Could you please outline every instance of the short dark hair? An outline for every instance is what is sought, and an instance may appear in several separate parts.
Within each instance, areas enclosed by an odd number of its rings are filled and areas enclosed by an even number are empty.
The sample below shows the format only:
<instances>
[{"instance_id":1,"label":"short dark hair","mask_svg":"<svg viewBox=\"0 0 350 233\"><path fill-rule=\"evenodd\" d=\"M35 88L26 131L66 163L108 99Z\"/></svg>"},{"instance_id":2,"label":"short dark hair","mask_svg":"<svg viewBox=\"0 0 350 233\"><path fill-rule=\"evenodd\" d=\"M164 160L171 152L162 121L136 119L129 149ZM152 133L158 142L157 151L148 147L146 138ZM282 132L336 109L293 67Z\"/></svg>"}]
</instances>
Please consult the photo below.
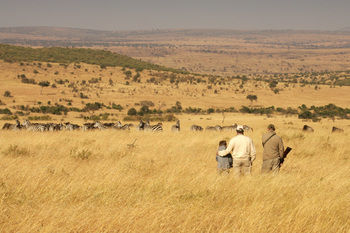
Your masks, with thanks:
<instances>
[{"instance_id":1,"label":"short dark hair","mask_svg":"<svg viewBox=\"0 0 350 233\"><path fill-rule=\"evenodd\" d=\"M275 126L273 124L269 124L267 128L272 130L275 131Z\"/></svg>"},{"instance_id":2,"label":"short dark hair","mask_svg":"<svg viewBox=\"0 0 350 233\"><path fill-rule=\"evenodd\" d=\"M219 146L227 146L227 144L226 140L222 140L219 142Z\"/></svg>"}]
</instances>

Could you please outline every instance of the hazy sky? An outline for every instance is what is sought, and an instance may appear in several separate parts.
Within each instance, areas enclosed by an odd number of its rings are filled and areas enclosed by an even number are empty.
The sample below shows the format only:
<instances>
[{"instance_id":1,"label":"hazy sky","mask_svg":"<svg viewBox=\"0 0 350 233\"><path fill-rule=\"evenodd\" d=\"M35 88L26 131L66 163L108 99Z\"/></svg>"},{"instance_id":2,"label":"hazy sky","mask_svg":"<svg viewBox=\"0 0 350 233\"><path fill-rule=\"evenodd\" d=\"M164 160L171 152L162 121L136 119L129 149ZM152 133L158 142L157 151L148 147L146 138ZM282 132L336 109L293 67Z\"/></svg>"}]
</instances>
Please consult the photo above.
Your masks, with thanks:
<instances>
[{"instance_id":1,"label":"hazy sky","mask_svg":"<svg viewBox=\"0 0 350 233\"><path fill-rule=\"evenodd\" d=\"M0 27L17 26L57 26L112 30L155 29L186 28L244 29L313 29L330 30L350 27L350 0L98 0L0 0Z\"/></svg>"}]
</instances>

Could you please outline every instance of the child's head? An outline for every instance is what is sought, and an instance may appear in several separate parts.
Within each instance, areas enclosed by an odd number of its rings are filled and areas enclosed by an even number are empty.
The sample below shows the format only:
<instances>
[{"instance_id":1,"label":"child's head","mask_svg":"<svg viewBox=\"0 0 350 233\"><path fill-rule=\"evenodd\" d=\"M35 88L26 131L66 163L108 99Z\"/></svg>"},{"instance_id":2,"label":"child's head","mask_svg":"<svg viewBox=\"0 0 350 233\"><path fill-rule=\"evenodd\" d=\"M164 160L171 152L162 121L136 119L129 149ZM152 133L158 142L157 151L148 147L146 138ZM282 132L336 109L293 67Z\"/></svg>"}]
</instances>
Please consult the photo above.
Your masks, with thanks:
<instances>
[{"instance_id":1,"label":"child's head","mask_svg":"<svg viewBox=\"0 0 350 233\"><path fill-rule=\"evenodd\" d=\"M219 142L219 146L225 146L226 148L227 144L226 140L222 140Z\"/></svg>"}]
</instances>

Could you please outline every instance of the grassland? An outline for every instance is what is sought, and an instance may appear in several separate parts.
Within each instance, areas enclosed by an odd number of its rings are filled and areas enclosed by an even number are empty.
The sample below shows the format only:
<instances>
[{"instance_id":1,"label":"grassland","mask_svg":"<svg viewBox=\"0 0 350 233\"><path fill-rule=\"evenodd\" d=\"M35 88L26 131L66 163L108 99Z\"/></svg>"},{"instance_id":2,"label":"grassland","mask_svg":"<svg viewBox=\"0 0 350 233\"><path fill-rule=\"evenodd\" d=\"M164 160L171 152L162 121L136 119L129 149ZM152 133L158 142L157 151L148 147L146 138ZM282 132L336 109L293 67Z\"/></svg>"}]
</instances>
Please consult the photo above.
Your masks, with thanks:
<instances>
[{"instance_id":1,"label":"grassland","mask_svg":"<svg viewBox=\"0 0 350 233\"><path fill-rule=\"evenodd\" d=\"M171 122L164 122L164 133L153 133L132 131L50 132L0 131L0 232L7 232L277 232L350 232L350 209L349 161L350 149L348 142L350 127L349 121L337 117L323 118L318 122L298 119L296 115L269 114L265 115L236 113L188 114L183 112L175 115L181 122L181 131L177 133L170 132ZM350 86L345 86L349 79L349 72L345 70L339 71L336 61L332 72L264 73L251 73L245 76L241 73L232 76L195 75L156 69L97 64L84 60L63 58L64 64L55 59L44 61L33 56L28 60L8 60L9 54L3 54L5 61L0 61L0 106L1 122L28 119L55 122L69 121L80 124L84 122L97 120L96 116L109 116L102 121L123 120L130 108L142 109L143 103L152 104L151 109L165 111L180 102L182 108L221 109L232 107L264 108L271 106L297 109L304 104L313 109L331 103L342 107L346 116L350 103ZM189 132L190 125L229 125L234 123L246 124L254 128L254 132L246 132L254 141L259 155L253 165L252 176L237 179L231 175L217 175L215 156L218 141L232 138L234 132ZM269 123L275 124L286 145L294 148L277 176L259 175L262 158L261 137ZM76 110L61 114L36 112L41 109L55 108L61 106ZM315 128L315 133L304 133L300 130L305 123ZM332 126L344 129L344 133L331 133ZM257 101L249 101L246 95L257 95ZM49 57L48 49L29 51L41 51ZM73 50L67 53L85 51L91 50ZM135 141L135 148L129 145Z\"/></svg>"},{"instance_id":2,"label":"grassland","mask_svg":"<svg viewBox=\"0 0 350 233\"><path fill-rule=\"evenodd\" d=\"M254 163L252 176L235 179L232 174L220 176L216 172L215 152L219 140L232 137L234 133L194 133L189 131L189 126L194 123L202 125L221 123L221 115L215 115L209 120L202 116L184 115L180 117L184 129L179 133L171 133L169 124L165 125L166 130L159 134L132 131L128 132L112 131L40 133L20 132L1 132L0 137L0 217L0 232L218 232L349 232L350 187L349 182L349 159L350 149L348 145L349 125L348 121L327 121L311 124L315 129L315 133L307 134L301 132L302 121L291 118L280 118L249 117L233 114L226 117L225 124L236 122L245 123L254 127L254 132L247 134L253 138L258 154L257 159ZM294 149L287 159L278 176L261 176L260 172L262 150L260 139L265 127L269 122L274 122L286 145L290 146ZM334 124L345 129L345 134L330 134L330 127ZM127 147L137 138L134 149Z\"/></svg>"},{"instance_id":3,"label":"grassland","mask_svg":"<svg viewBox=\"0 0 350 233\"><path fill-rule=\"evenodd\" d=\"M234 107L237 111L243 106L254 108L275 107L286 108L290 107L295 109L304 104L308 106L323 106L331 103L344 108L349 108L349 86L340 86L334 84L337 79L332 80L328 75L308 83L300 82L300 78L290 79L277 82L276 87L271 88L272 80L278 80L279 76L263 79L259 76L250 76L245 79L240 79L228 77L202 76L195 76L187 74L175 74L171 72L148 70L137 71L133 69L118 67L110 67L102 68L98 65L79 63L64 64L48 62L19 62L11 63L0 61L0 79L2 84L0 88L0 109L8 108L13 114L20 118L42 115L35 112L23 111L23 109L60 105L70 108L82 109L88 104L97 102L103 104L105 108L84 112L69 112L65 115L52 115L51 118L56 121L66 120L77 121L97 115L106 113L111 114L109 120L122 120L130 108L141 109L141 101L151 101L154 105L152 109L164 111L173 107L177 101L181 102L182 108L200 108L205 111L209 109L224 109ZM257 101L250 102L246 97L253 94L257 96ZM333 74L337 77L348 77L348 72ZM326 80L326 84L319 84L317 80ZM119 105L123 108L113 109L113 105ZM3 96L7 91L11 93L9 97ZM48 87L38 85L46 82ZM6 120L12 118L6 117L0 117ZM278 94L273 93L278 88ZM301 76L306 80L308 76Z\"/></svg>"},{"instance_id":4,"label":"grassland","mask_svg":"<svg viewBox=\"0 0 350 233\"><path fill-rule=\"evenodd\" d=\"M104 49L165 66L180 69L184 68L190 72L206 74L232 75L257 73L261 74L311 72L349 70L350 52L350 35L348 31L276 30L249 31L241 30L166 30L113 32L75 29L68 28L32 27L22 28L0 28L0 43L4 43L40 47L49 47L53 46L64 47L79 47Z\"/></svg>"}]
</instances>

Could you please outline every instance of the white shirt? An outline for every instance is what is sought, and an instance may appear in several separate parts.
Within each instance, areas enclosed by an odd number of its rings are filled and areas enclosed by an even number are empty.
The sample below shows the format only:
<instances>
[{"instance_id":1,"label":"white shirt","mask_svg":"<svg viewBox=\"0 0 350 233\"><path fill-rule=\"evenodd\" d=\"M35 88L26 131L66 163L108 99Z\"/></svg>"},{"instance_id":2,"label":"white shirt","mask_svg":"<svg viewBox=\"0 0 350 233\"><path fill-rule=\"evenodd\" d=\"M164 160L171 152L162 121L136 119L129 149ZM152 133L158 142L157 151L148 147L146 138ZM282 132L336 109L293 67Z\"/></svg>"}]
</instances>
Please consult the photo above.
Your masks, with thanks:
<instances>
[{"instance_id":1,"label":"white shirt","mask_svg":"<svg viewBox=\"0 0 350 233\"><path fill-rule=\"evenodd\" d=\"M241 134L238 134L238 135L232 138L229 143L228 147L224 150L218 152L219 157L220 156L224 156L230 153L232 154L233 159L241 159L241 160L245 159L249 159L254 162L256 155L256 151L252 140L248 137Z\"/></svg>"}]
</instances>

